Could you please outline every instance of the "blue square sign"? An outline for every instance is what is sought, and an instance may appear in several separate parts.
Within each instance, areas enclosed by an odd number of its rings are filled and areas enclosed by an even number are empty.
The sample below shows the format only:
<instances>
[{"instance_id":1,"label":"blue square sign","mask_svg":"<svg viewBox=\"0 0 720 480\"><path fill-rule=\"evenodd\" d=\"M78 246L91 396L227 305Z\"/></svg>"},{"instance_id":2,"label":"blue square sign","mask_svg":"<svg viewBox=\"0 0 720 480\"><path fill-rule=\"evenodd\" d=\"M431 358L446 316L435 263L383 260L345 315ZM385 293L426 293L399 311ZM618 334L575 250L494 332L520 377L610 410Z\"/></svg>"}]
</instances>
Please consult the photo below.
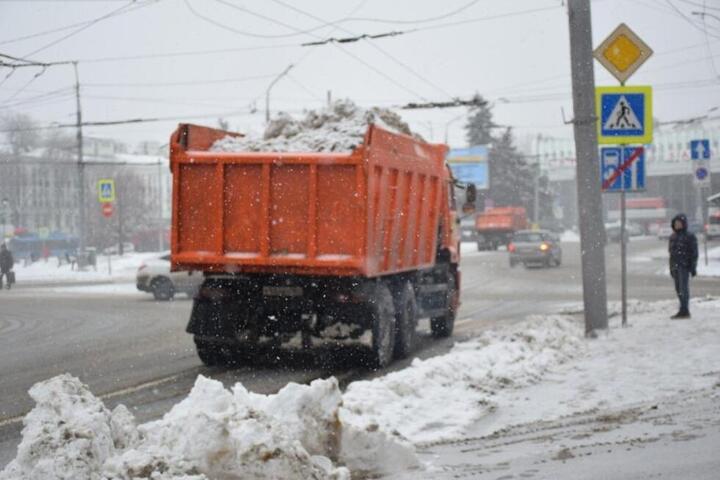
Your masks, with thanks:
<instances>
[{"instance_id":1,"label":"blue square sign","mask_svg":"<svg viewBox=\"0 0 720 480\"><path fill-rule=\"evenodd\" d=\"M601 110L602 114L601 123L601 131L603 136L642 136L644 133L644 124L645 97L643 94L628 93L624 94L606 94L601 97L602 101Z\"/></svg>"},{"instance_id":2,"label":"blue square sign","mask_svg":"<svg viewBox=\"0 0 720 480\"><path fill-rule=\"evenodd\" d=\"M600 172L603 192L637 191L645 189L645 156L644 147L603 147L601 150L601 168Z\"/></svg>"},{"instance_id":3,"label":"blue square sign","mask_svg":"<svg viewBox=\"0 0 720 480\"><path fill-rule=\"evenodd\" d=\"M650 86L614 87L596 87L596 101L598 133L598 142L602 144L648 144L652 142L652 90Z\"/></svg>"},{"instance_id":4,"label":"blue square sign","mask_svg":"<svg viewBox=\"0 0 720 480\"><path fill-rule=\"evenodd\" d=\"M692 140L690 144L691 160L709 160L711 156L710 144L709 139L702 139L700 140Z\"/></svg>"}]
</instances>

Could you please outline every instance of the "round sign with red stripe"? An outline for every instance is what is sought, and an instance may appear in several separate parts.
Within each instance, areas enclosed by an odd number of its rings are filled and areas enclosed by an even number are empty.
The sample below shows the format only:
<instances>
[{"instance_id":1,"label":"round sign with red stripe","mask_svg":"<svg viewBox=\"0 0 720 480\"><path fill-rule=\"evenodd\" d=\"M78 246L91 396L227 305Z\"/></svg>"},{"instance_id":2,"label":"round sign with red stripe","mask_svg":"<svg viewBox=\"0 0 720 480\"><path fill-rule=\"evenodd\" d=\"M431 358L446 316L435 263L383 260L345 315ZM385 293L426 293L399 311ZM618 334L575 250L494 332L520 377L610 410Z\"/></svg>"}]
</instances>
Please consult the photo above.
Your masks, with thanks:
<instances>
[{"instance_id":1,"label":"round sign with red stripe","mask_svg":"<svg viewBox=\"0 0 720 480\"><path fill-rule=\"evenodd\" d=\"M104 217L108 218L112 216L113 212L113 204L111 203L102 203L102 213Z\"/></svg>"}]
</instances>

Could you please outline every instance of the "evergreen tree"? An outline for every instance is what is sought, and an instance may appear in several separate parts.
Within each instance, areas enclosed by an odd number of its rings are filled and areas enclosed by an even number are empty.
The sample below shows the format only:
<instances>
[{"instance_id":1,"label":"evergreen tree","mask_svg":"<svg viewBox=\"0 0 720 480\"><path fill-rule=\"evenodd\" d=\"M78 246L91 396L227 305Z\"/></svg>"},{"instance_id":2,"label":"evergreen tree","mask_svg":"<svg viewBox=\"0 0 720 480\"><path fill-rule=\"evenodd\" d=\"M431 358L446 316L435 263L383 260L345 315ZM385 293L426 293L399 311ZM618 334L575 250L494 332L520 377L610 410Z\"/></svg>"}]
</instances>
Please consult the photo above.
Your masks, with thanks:
<instances>
[{"instance_id":1,"label":"evergreen tree","mask_svg":"<svg viewBox=\"0 0 720 480\"><path fill-rule=\"evenodd\" d=\"M478 196L484 201L491 200L495 206L524 206L530 219L534 218L534 200L535 166L528 163L523 155L517 150L511 128L507 128L496 135L492 132L499 127L493 122L492 106L478 94L479 106L471 107L468 113L468 120L465 126L466 138L469 146L478 145L487 145L489 149L489 189ZM547 177L541 175L538 180L539 192L539 219L553 218L552 209L553 194L549 186Z\"/></svg>"},{"instance_id":2,"label":"evergreen tree","mask_svg":"<svg viewBox=\"0 0 720 480\"><path fill-rule=\"evenodd\" d=\"M514 145L514 140L511 129L507 128L494 141L489 152L489 169L490 183L489 196L497 206L524 206L531 214L534 198L534 171L528 164L522 154L519 153Z\"/></svg>"},{"instance_id":3,"label":"evergreen tree","mask_svg":"<svg viewBox=\"0 0 720 480\"><path fill-rule=\"evenodd\" d=\"M466 139L469 146L478 145L489 145L493 142L492 129L496 127L492 119L492 107L479 94L474 97L478 102L479 106L470 107L468 114L468 120L464 128L466 131Z\"/></svg>"}]
</instances>

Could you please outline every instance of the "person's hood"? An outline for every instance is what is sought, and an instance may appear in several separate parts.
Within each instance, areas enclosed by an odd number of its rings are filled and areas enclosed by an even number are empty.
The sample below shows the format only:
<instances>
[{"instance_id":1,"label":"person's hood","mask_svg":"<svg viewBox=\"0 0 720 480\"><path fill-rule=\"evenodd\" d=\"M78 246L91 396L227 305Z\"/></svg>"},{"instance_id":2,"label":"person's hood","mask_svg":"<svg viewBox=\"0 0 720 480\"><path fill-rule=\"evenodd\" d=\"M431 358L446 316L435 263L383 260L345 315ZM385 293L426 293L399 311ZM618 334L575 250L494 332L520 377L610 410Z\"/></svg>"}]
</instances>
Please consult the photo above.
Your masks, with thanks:
<instances>
[{"instance_id":1,"label":"person's hood","mask_svg":"<svg viewBox=\"0 0 720 480\"><path fill-rule=\"evenodd\" d=\"M686 215L682 214L677 214L671 221L671 227L673 231L677 231L674 226L676 220L680 220L682 222L683 226L684 227L680 230L683 231L687 231L688 225L687 219Z\"/></svg>"}]
</instances>

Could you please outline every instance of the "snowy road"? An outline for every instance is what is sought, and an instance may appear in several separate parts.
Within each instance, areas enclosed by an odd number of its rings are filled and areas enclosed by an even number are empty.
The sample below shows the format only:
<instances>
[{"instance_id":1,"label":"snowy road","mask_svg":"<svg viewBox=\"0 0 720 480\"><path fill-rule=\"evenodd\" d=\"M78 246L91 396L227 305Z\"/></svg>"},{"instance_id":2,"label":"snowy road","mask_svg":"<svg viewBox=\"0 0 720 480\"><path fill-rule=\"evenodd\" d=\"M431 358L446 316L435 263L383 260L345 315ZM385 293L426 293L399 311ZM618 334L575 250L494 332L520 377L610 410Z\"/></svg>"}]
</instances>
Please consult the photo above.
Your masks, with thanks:
<instances>
[{"instance_id":1,"label":"snowy road","mask_svg":"<svg viewBox=\"0 0 720 480\"><path fill-rule=\"evenodd\" d=\"M26 390L36 382L66 371L76 375L109 404L126 403L141 420L157 417L188 392L199 372L229 385L241 380L249 390L266 393L274 392L291 381L303 383L320 376L335 374L344 382L379 375L360 372L340 361L333 365L318 365L307 357L282 359L274 364L237 370L209 369L201 365L195 354L190 336L183 332L192 302L183 298L167 303L159 303L125 285L113 287L74 287L23 288L1 292L0 347L0 466L12 457L19 437L20 417L33 406ZM581 300L578 243L566 243L563 267L552 269L509 269L505 252L468 252L463 259L463 305L457 322L455 339L473 336L490 327L520 321L528 314L557 312L561 306ZM656 274L665 265L661 258L648 261L630 263L630 298L653 299L671 298L674 294L669 279ZM607 247L609 299L619 299L619 265L617 244ZM426 334L417 353L418 357L424 358L447 352L453 341L434 342ZM692 286L694 295L718 292L718 279L695 280ZM630 256L663 247L663 242L645 240L630 244ZM389 371L402 369L409 364L410 360L393 363Z\"/></svg>"}]
</instances>

